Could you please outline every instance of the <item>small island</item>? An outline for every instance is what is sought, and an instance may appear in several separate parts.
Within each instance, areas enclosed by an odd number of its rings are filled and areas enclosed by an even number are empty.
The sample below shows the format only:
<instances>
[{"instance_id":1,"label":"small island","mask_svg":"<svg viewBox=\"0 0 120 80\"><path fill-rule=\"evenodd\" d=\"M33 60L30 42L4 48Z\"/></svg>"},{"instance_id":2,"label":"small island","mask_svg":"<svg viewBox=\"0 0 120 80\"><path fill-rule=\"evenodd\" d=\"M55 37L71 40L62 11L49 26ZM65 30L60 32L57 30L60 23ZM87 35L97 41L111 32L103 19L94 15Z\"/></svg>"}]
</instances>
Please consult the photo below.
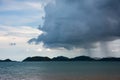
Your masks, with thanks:
<instances>
[{"instance_id":1,"label":"small island","mask_svg":"<svg viewBox=\"0 0 120 80\"><path fill-rule=\"evenodd\" d=\"M9 59L4 59L6 60L0 60L0 62L15 62Z\"/></svg>"}]
</instances>

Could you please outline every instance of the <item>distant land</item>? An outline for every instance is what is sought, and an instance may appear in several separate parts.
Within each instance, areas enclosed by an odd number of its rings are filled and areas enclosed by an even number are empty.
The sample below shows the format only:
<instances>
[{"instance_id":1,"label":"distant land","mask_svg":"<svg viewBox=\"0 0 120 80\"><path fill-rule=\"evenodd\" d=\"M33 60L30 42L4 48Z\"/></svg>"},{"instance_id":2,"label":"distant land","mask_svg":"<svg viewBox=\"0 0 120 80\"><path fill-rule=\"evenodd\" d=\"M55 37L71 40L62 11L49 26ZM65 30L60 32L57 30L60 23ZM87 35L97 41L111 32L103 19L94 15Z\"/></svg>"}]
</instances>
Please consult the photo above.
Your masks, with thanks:
<instances>
[{"instance_id":1,"label":"distant land","mask_svg":"<svg viewBox=\"0 0 120 80\"><path fill-rule=\"evenodd\" d=\"M78 56L73 58L69 58L64 56L60 56L52 58L39 56L35 56L33 57L29 57L25 58L22 62L34 62L47 61L120 61L120 58L111 57L103 58L93 58L86 56ZM16 62L18 61L13 61L9 59L4 59L6 60L0 60L0 62Z\"/></svg>"},{"instance_id":2,"label":"distant land","mask_svg":"<svg viewBox=\"0 0 120 80\"><path fill-rule=\"evenodd\" d=\"M28 57L21 62L25 62L36 61L34 62L41 61L120 61L120 58L109 57L107 58L93 58L86 56L80 56L72 58L64 57L65 56L60 56L52 58L47 57L36 56L32 57Z\"/></svg>"},{"instance_id":3,"label":"distant land","mask_svg":"<svg viewBox=\"0 0 120 80\"><path fill-rule=\"evenodd\" d=\"M15 62L9 59L4 59L6 60L0 60L0 62Z\"/></svg>"}]
</instances>

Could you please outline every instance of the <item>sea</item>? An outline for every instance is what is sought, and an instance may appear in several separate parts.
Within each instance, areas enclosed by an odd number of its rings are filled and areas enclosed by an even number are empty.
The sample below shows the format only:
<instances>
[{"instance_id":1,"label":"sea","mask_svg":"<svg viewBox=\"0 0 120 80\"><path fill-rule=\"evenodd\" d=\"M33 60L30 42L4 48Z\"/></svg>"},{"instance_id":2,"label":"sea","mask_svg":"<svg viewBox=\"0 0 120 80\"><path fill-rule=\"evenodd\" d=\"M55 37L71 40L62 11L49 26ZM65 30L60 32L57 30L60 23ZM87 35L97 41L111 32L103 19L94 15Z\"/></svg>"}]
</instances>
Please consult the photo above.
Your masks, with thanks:
<instances>
[{"instance_id":1,"label":"sea","mask_svg":"<svg viewBox=\"0 0 120 80\"><path fill-rule=\"evenodd\" d=\"M0 62L0 80L120 80L120 62L104 62L100 61L100 62L95 61L91 62L87 61L78 61L64 62L60 61L62 62Z\"/></svg>"}]
</instances>

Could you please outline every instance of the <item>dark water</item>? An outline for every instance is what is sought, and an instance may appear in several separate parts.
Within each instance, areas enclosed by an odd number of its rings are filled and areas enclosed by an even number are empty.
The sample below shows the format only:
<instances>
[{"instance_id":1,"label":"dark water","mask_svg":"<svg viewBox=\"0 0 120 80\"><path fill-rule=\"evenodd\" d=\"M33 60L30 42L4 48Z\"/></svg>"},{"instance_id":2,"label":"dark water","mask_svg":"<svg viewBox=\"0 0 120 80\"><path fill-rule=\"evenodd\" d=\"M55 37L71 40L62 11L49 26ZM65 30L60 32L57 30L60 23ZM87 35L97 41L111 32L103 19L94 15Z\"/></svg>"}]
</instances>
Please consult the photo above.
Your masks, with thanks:
<instances>
[{"instance_id":1,"label":"dark water","mask_svg":"<svg viewBox=\"0 0 120 80\"><path fill-rule=\"evenodd\" d=\"M1 62L0 65L0 80L109 80L120 80L120 62L20 62Z\"/></svg>"}]
</instances>

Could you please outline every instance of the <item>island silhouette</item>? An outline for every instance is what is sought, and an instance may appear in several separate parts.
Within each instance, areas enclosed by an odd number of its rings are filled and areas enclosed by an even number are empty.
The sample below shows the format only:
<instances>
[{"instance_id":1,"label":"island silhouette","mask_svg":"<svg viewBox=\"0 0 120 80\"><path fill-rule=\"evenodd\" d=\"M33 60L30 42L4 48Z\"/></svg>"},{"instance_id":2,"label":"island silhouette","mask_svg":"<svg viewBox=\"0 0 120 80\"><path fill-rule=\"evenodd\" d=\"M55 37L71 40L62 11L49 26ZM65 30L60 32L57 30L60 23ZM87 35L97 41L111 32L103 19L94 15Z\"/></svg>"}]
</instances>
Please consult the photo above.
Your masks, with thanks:
<instances>
[{"instance_id":1,"label":"island silhouette","mask_svg":"<svg viewBox=\"0 0 120 80\"><path fill-rule=\"evenodd\" d=\"M21 62L25 62L36 61L120 61L120 58L111 57L103 58L93 58L86 56L78 56L73 58L69 58L64 56L60 56L51 58L47 57L35 56L33 57L28 57Z\"/></svg>"},{"instance_id":2,"label":"island silhouette","mask_svg":"<svg viewBox=\"0 0 120 80\"><path fill-rule=\"evenodd\" d=\"M9 59L4 59L6 60L0 60L0 62L13 62L13 61Z\"/></svg>"},{"instance_id":3,"label":"island silhouette","mask_svg":"<svg viewBox=\"0 0 120 80\"><path fill-rule=\"evenodd\" d=\"M69 58L64 56L59 56L51 58L47 57L38 56L34 56L32 57L28 57L21 61L22 62L34 62L47 61L120 61L120 58L111 57L101 58L92 58L88 56L78 56L73 58ZM6 60L0 60L0 62L16 62L18 61L13 61L9 59L4 59Z\"/></svg>"}]
</instances>

